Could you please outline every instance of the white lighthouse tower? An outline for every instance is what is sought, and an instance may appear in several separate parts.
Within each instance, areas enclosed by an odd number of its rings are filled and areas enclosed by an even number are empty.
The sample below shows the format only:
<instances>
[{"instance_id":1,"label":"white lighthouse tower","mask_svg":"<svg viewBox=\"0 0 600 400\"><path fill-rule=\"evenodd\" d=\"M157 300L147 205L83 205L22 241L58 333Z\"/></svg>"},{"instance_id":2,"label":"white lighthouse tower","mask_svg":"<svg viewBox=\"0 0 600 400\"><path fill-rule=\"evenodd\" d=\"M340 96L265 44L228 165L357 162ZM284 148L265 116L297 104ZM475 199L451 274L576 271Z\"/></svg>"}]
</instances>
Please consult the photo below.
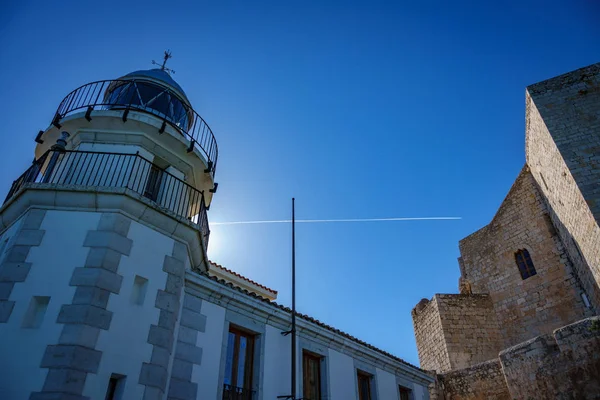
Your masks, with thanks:
<instances>
[{"instance_id":1,"label":"white lighthouse tower","mask_svg":"<svg viewBox=\"0 0 600 400\"><path fill-rule=\"evenodd\" d=\"M186 269L204 273L209 268L206 253L209 235L207 211L217 186L214 180L218 154L216 140L209 126L193 108L184 91L173 79L165 64L171 54L167 53L160 68L133 72L118 79L88 83L70 92L60 104L48 129L37 134L34 163L13 183L0 212L0 399L166 399L170 378L183 360L191 365L200 357L192 346L177 356L174 341L184 320L186 332L202 331L203 316L184 309L183 284Z\"/></svg>"}]
</instances>

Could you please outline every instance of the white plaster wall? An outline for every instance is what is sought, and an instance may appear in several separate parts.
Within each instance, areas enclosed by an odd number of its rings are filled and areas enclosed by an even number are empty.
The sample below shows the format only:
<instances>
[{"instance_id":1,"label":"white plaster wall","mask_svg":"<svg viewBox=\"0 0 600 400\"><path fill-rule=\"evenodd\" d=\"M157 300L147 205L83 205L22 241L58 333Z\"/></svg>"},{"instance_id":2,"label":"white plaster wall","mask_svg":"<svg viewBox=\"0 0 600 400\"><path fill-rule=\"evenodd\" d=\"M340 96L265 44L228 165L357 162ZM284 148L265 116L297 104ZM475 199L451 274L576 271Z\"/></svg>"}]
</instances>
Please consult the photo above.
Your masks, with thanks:
<instances>
[{"instance_id":1,"label":"white plaster wall","mask_svg":"<svg viewBox=\"0 0 600 400\"><path fill-rule=\"evenodd\" d=\"M398 386L396 382L396 376L386 371L380 369L376 369L376 375L378 400L397 400L399 396L398 390Z\"/></svg>"},{"instance_id":2,"label":"white plaster wall","mask_svg":"<svg viewBox=\"0 0 600 400\"><path fill-rule=\"evenodd\" d=\"M107 309L114 313L109 331L101 331L96 349L103 352L98 372L97 374L88 374L83 394L93 399L104 399L109 379L112 373L126 375L126 379L123 399L142 399L145 387L137 383L143 362L150 362L153 346L147 342L150 325L158 323L160 309L155 308L155 301L158 289L165 289L167 275L162 269L165 255L172 255L174 240L142 224L132 221L128 236L134 242L129 256L122 256L118 271L123 278L120 294L111 294ZM136 274L149 280L146 295L142 305L133 304L130 298Z\"/></svg>"},{"instance_id":3,"label":"white plaster wall","mask_svg":"<svg viewBox=\"0 0 600 400\"><path fill-rule=\"evenodd\" d=\"M290 351L291 335L283 336L280 329L267 325L266 324L265 331L264 363L263 384L263 399L275 399L281 395L290 395L291 356ZM297 380L301 381L301 369Z\"/></svg>"},{"instance_id":4,"label":"white plaster wall","mask_svg":"<svg viewBox=\"0 0 600 400\"><path fill-rule=\"evenodd\" d=\"M355 385L356 380L355 378L356 372L354 367L354 363L352 358L346 355L331 349L329 349L329 377L329 384L331 396L331 400L349 400L356 399L357 393Z\"/></svg>"},{"instance_id":5,"label":"white plaster wall","mask_svg":"<svg viewBox=\"0 0 600 400\"><path fill-rule=\"evenodd\" d=\"M207 317L206 324L206 330L198 334L196 345L202 348L202 361L201 365L194 365L192 372L192 382L198 383L197 400L212 399L216 399L219 387L219 378L221 354L224 350L223 345L224 326L226 309L207 301L202 301L201 313Z\"/></svg>"},{"instance_id":6,"label":"white plaster wall","mask_svg":"<svg viewBox=\"0 0 600 400\"><path fill-rule=\"evenodd\" d=\"M75 288L69 285L74 268L84 265L89 249L82 246L88 230L96 230L101 214L90 212L48 211L40 228L46 231L40 246L31 248L27 259L32 265L25 282L15 284L9 300L16 302L9 322L0 326L0 399L27 399L32 391L41 391L48 370L39 366L47 344L57 344L63 325L55 323L62 304L71 304ZM32 296L51 296L41 327L36 329L21 328L23 318L28 308Z\"/></svg>"},{"instance_id":7,"label":"white plaster wall","mask_svg":"<svg viewBox=\"0 0 600 400\"><path fill-rule=\"evenodd\" d=\"M143 157L152 162L154 155L142 147L138 145L117 144L103 143L98 143L84 142L79 144L77 150L85 151L106 152L118 153L135 154L137 151Z\"/></svg>"}]
</instances>

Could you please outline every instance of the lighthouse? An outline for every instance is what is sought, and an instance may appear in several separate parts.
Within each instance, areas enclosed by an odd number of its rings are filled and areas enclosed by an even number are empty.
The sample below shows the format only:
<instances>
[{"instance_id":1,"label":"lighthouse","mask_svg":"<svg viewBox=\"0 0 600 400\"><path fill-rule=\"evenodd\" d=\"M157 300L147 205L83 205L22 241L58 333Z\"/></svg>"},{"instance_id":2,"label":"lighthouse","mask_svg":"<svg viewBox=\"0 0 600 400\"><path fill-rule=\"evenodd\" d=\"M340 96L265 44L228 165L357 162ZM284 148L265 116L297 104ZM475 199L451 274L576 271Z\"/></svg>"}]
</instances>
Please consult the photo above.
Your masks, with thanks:
<instances>
[{"instance_id":1,"label":"lighthouse","mask_svg":"<svg viewBox=\"0 0 600 400\"><path fill-rule=\"evenodd\" d=\"M67 94L49 119L49 127L35 135L34 161L12 184L0 209L0 400L220 400L329 399L333 400L402 399L429 400L427 387L433 380L425 371L334 327L302 314L275 302L278 292L206 258L210 233L207 212L217 188L215 178L218 156L217 142L208 124L196 111L167 66L170 52L156 68L132 72L117 79L86 83ZM287 334L294 325L297 341Z\"/></svg>"},{"instance_id":2,"label":"lighthouse","mask_svg":"<svg viewBox=\"0 0 600 400\"><path fill-rule=\"evenodd\" d=\"M0 399L106 399L162 398L167 388L167 376L175 361L174 336L184 313L190 329L201 328L203 317L190 312L182 313L182 291L185 271L207 272L208 266L206 252L210 232L206 214L218 185L214 181L218 155L217 142L210 127L194 109L184 90L172 77L166 63L171 53L165 53L165 60L158 68L133 72L116 79L88 83L69 92L59 105L47 130L37 133L34 162L13 183L1 209L0 326Z\"/></svg>"}]
</instances>

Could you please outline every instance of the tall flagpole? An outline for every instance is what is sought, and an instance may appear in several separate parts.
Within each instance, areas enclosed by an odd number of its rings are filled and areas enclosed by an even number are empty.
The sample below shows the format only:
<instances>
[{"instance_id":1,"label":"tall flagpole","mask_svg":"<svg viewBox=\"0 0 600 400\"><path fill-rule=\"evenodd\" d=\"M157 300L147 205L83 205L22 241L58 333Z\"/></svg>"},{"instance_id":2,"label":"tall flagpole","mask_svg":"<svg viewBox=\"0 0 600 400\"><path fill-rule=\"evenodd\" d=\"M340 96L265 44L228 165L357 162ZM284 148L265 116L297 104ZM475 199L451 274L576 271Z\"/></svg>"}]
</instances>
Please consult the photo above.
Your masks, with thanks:
<instances>
[{"instance_id":1,"label":"tall flagpole","mask_svg":"<svg viewBox=\"0 0 600 400\"><path fill-rule=\"evenodd\" d=\"M295 198L292 198L292 325L291 332L292 336L291 340L292 344L291 355L292 360L291 377L291 386L292 384L291 392L292 400L296 400L296 307L295 303L296 299L295 292Z\"/></svg>"}]
</instances>

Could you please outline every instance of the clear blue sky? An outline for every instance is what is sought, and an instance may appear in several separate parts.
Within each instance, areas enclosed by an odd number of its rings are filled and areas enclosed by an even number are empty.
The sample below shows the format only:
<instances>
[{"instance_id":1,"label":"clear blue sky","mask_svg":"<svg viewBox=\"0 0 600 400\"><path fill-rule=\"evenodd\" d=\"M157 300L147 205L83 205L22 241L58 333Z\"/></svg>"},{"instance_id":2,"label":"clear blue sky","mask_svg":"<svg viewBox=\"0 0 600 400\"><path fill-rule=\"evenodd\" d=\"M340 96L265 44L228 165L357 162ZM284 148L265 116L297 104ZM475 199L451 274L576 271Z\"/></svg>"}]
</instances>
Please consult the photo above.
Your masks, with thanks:
<instances>
[{"instance_id":1,"label":"clear blue sky","mask_svg":"<svg viewBox=\"0 0 600 400\"><path fill-rule=\"evenodd\" d=\"M458 290L458 241L489 222L524 163L524 94L527 85L600 61L600 7L589 1L447 2L354 1L334 2L286 1L189 2L165 1L76 2L20 1L0 5L0 104L3 150L0 192L6 193L12 180L22 173L32 159L36 132L47 127L61 99L72 89L92 80L115 78L133 70L151 68L150 60L160 58L167 47L175 54L170 64L196 109L212 127L221 150L216 178L220 185L209 214L211 221L226 221L289 218L291 196L297 197L297 218L358 218L411 216L463 216L461 221L299 225L297 230L298 310L418 364L410 311L421 298ZM213 226L210 251L211 259L279 291L279 302L290 305L290 229L286 225Z\"/></svg>"}]
</instances>

